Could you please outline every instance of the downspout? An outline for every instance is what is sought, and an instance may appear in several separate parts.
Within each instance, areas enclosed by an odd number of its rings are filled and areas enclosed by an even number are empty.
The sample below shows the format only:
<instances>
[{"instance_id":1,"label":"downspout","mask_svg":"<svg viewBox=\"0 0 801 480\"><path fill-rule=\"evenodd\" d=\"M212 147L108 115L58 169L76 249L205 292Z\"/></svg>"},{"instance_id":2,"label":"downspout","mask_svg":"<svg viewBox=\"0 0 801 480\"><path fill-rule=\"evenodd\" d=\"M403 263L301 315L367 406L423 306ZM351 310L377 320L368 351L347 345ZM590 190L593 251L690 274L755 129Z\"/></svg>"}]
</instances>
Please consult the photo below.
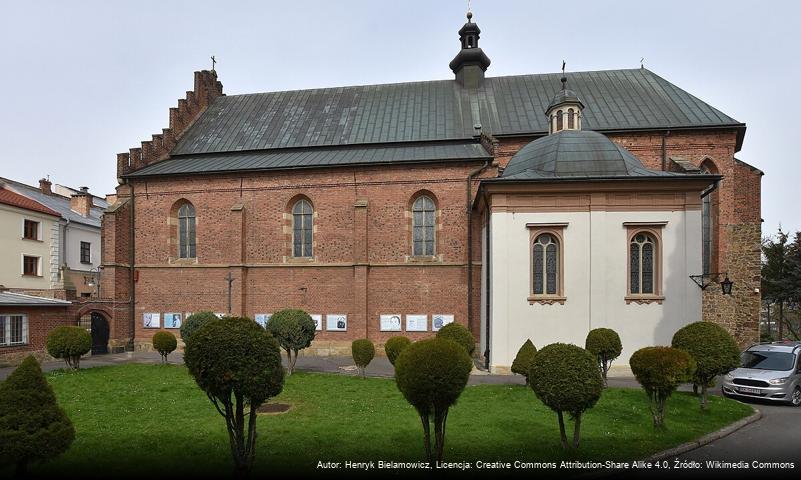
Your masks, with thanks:
<instances>
[{"instance_id":1,"label":"downspout","mask_svg":"<svg viewBox=\"0 0 801 480\"><path fill-rule=\"evenodd\" d=\"M131 351L135 351L136 320L135 301L136 297L135 290L135 195L133 183L129 183L130 187L131 208L129 249L130 263L129 273L130 297L129 313L131 325L131 340L130 338Z\"/></svg>"},{"instance_id":2,"label":"downspout","mask_svg":"<svg viewBox=\"0 0 801 480\"><path fill-rule=\"evenodd\" d=\"M472 255L473 257L472 240L472 182L473 178L487 168L490 164L490 160L485 160L483 165L469 173L466 182L466 203L467 225L467 322L468 328L471 328L473 323L472 307L473 295L473 280L472 276L473 272Z\"/></svg>"},{"instance_id":3,"label":"downspout","mask_svg":"<svg viewBox=\"0 0 801 480\"><path fill-rule=\"evenodd\" d=\"M490 368L490 335L491 295L491 247L490 243L491 213L489 204L484 190L482 197L484 201L487 214L486 217L485 240L484 247L486 252L484 270L485 268L485 293L486 297L485 304L485 316L486 320L485 337L486 348L484 353L485 359L485 368L488 372Z\"/></svg>"},{"instance_id":4,"label":"downspout","mask_svg":"<svg viewBox=\"0 0 801 480\"><path fill-rule=\"evenodd\" d=\"M666 130L661 137L661 170L666 171L667 164L666 143L666 137L670 135L670 130Z\"/></svg>"}]
</instances>

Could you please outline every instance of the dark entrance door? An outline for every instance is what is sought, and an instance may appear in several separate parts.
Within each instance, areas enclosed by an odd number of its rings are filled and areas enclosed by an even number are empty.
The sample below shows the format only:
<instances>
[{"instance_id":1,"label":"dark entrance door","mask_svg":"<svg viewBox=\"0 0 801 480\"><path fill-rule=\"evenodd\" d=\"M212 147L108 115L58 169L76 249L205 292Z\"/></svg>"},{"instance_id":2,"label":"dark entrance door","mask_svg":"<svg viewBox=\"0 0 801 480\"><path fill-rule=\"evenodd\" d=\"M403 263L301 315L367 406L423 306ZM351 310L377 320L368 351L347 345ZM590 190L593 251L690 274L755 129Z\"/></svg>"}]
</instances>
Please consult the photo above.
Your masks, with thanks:
<instances>
[{"instance_id":1,"label":"dark entrance door","mask_svg":"<svg viewBox=\"0 0 801 480\"><path fill-rule=\"evenodd\" d=\"M96 312L92 312L91 315L92 354L104 354L108 353L109 326L108 322L102 314Z\"/></svg>"}]
</instances>

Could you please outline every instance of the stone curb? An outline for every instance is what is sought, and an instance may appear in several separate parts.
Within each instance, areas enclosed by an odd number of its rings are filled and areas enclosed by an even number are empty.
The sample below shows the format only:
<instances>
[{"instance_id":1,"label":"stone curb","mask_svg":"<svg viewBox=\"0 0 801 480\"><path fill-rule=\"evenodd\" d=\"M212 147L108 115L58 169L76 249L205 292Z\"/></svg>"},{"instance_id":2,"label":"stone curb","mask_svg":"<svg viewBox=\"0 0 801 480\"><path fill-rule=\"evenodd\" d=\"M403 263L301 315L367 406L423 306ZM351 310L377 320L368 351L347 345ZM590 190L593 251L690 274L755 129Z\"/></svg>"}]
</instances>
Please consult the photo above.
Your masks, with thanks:
<instances>
[{"instance_id":1,"label":"stone curb","mask_svg":"<svg viewBox=\"0 0 801 480\"><path fill-rule=\"evenodd\" d=\"M731 424L717 431L708 434L694 441L688 442L667 450L662 451L644 459L646 461L654 462L677 456L704 446L712 442L727 436L744 427L759 420L762 416L762 411L755 409L755 413L745 418Z\"/></svg>"}]
</instances>

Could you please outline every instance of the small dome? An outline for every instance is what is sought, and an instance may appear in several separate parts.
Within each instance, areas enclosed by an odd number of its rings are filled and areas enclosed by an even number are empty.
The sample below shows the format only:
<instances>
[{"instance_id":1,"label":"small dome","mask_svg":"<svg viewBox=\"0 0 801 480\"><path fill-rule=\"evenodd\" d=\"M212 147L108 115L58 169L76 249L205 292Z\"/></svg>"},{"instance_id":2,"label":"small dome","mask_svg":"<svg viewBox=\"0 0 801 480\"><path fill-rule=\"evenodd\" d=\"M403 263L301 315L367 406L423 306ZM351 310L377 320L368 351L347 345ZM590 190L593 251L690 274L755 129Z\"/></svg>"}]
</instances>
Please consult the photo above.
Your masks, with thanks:
<instances>
[{"instance_id":1,"label":"small dome","mask_svg":"<svg viewBox=\"0 0 801 480\"><path fill-rule=\"evenodd\" d=\"M584 109L584 105L573 90L565 89L558 92L553 98L546 109L546 114L554 108L560 105L567 103L574 103L579 105Z\"/></svg>"},{"instance_id":2,"label":"small dome","mask_svg":"<svg viewBox=\"0 0 801 480\"><path fill-rule=\"evenodd\" d=\"M613 142L604 135L597 132L585 130L564 130L527 143L510 161L500 178L526 179L572 177L660 176L670 173L650 170L644 167L641 161L627 150Z\"/></svg>"}]
</instances>

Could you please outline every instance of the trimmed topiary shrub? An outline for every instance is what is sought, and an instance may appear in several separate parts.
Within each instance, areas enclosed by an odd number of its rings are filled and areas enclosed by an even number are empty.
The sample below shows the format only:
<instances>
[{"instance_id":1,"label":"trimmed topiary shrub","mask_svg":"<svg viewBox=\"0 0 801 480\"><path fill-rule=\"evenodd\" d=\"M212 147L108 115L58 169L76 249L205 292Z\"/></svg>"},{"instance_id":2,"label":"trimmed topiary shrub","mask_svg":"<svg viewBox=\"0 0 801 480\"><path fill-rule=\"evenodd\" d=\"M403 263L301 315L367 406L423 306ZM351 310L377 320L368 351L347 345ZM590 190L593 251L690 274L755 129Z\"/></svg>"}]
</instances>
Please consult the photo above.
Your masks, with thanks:
<instances>
[{"instance_id":1,"label":"trimmed topiary shrub","mask_svg":"<svg viewBox=\"0 0 801 480\"><path fill-rule=\"evenodd\" d=\"M441 328L436 334L437 338L442 338L452 340L465 348L469 356L472 356L475 350L475 340L473 336L469 331L469 330L460 324L454 323L449 323Z\"/></svg>"},{"instance_id":2,"label":"trimmed topiary shrub","mask_svg":"<svg viewBox=\"0 0 801 480\"><path fill-rule=\"evenodd\" d=\"M252 319L240 317L228 317L209 322L193 333L184 355L185 364L199 387L204 391L219 413L225 418L229 436L230 446L235 465L235 472L238 477L246 477L251 469L255 458L256 420L256 411L262 404L282 391L284 380L284 371L281 361L280 347L275 339Z\"/></svg>"},{"instance_id":3,"label":"trimmed topiary shrub","mask_svg":"<svg viewBox=\"0 0 801 480\"><path fill-rule=\"evenodd\" d=\"M167 364L167 356L177 348L177 340L174 334L164 331L160 331L153 334L152 340L153 348L161 354L162 360L162 364Z\"/></svg>"},{"instance_id":4,"label":"trimmed topiary shrub","mask_svg":"<svg viewBox=\"0 0 801 480\"><path fill-rule=\"evenodd\" d=\"M55 328L48 334L46 342L46 347L48 354L55 358L63 359L69 368L75 370L79 369L81 356L87 354L91 350L92 342L91 335L85 328L77 326L61 326Z\"/></svg>"},{"instance_id":5,"label":"trimmed topiary shrub","mask_svg":"<svg viewBox=\"0 0 801 480\"><path fill-rule=\"evenodd\" d=\"M716 323L702 321L689 324L676 332L672 340L672 346L686 351L692 356L696 363L696 369L692 380L701 390L701 397L700 402L702 411L707 408L707 388L713 386L716 376L724 374L740 366L740 349L732 336L722 327Z\"/></svg>"},{"instance_id":6,"label":"trimmed topiary shrub","mask_svg":"<svg viewBox=\"0 0 801 480\"><path fill-rule=\"evenodd\" d=\"M630 359L630 366L635 376L645 391L649 398L654 427L661 429L664 425L664 418L665 404L667 400L680 384L689 381L695 369L695 361L686 351L670 347L647 347L636 351Z\"/></svg>"},{"instance_id":7,"label":"trimmed topiary shrub","mask_svg":"<svg viewBox=\"0 0 801 480\"><path fill-rule=\"evenodd\" d=\"M529 338L520 348L511 366L511 372L522 375L526 378L526 385L529 385L529 369L537 350Z\"/></svg>"},{"instance_id":8,"label":"trimmed topiary shrub","mask_svg":"<svg viewBox=\"0 0 801 480\"><path fill-rule=\"evenodd\" d=\"M182 324L179 331L182 339L185 345L188 344L189 339L193 333L201 328L202 326L211 321L217 320L219 318L212 312L204 311L194 313L187 318L185 320Z\"/></svg>"},{"instance_id":9,"label":"trimmed topiary shrub","mask_svg":"<svg viewBox=\"0 0 801 480\"><path fill-rule=\"evenodd\" d=\"M368 339L358 339L352 342L352 356L357 366L362 377L365 378L365 370L374 357L375 355L375 348L373 342Z\"/></svg>"},{"instance_id":10,"label":"trimmed topiary shrub","mask_svg":"<svg viewBox=\"0 0 801 480\"><path fill-rule=\"evenodd\" d=\"M4 382L0 383L0 466L15 465L17 477L24 477L31 462L43 461L58 456L69 448L75 437L74 427L64 411L59 407L52 389L45 379L38 363L33 356L28 356Z\"/></svg>"},{"instance_id":11,"label":"trimmed topiary shrub","mask_svg":"<svg viewBox=\"0 0 801 480\"><path fill-rule=\"evenodd\" d=\"M288 358L288 374L291 375L294 371L296 361L299 350L309 347L315 336L316 332L316 326L309 314L302 310L294 309L285 309L273 314L268 323L266 328L278 342L281 347L286 351Z\"/></svg>"},{"instance_id":12,"label":"trimmed topiary shrub","mask_svg":"<svg viewBox=\"0 0 801 480\"><path fill-rule=\"evenodd\" d=\"M389 338L386 342L384 346L385 352L390 363L394 366L395 362L401 351L412 343L410 339L404 336L394 336Z\"/></svg>"},{"instance_id":13,"label":"trimmed topiary shrub","mask_svg":"<svg viewBox=\"0 0 801 480\"><path fill-rule=\"evenodd\" d=\"M529 372L530 385L537 397L547 406L557 413L559 422L561 442L564 449L569 449L564 423L563 412L567 412L575 422L573 441L573 448L578 448L580 435L581 415L588 409L595 405L602 393L604 384L594 356L586 350L574 345L558 343L541 348L534 357Z\"/></svg>"},{"instance_id":14,"label":"trimmed topiary shrub","mask_svg":"<svg viewBox=\"0 0 801 480\"><path fill-rule=\"evenodd\" d=\"M612 361L619 357L622 351L622 344L619 336L614 330L606 328L597 328L590 331L586 338L585 345L585 349L596 356L598 364L603 376L604 384L606 384L608 371L611 366Z\"/></svg>"},{"instance_id":15,"label":"trimmed topiary shrub","mask_svg":"<svg viewBox=\"0 0 801 480\"><path fill-rule=\"evenodd\" d=\"M473 365L470 357L459 344L439 338L433 338L416 342L403 349L395 362L395 377L398 388L410 404L417 410L423 425L425 451L429 462L442 461L445 438L445 427L449 408L455 404L466 385ZM430 437L430 423L433 419L435 444L432 452Z\"/></svg>"}]
</instances>

